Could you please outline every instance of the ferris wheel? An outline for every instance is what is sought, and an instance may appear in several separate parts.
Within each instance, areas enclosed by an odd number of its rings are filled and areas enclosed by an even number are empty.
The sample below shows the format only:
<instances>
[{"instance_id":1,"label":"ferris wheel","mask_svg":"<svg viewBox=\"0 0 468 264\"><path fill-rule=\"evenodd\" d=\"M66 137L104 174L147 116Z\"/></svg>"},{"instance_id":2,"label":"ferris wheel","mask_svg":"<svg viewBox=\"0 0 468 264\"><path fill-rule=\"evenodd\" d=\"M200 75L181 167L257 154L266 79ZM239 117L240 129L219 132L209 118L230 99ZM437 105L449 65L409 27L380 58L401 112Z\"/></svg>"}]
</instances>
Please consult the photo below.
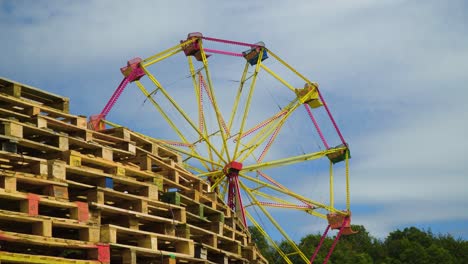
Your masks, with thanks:
<instances>
[{"instance_id":1,"label":"ferris wheel","mask_svg":"<svg viewBox=\"0 0 468 264\"><path fill-rule=\"evenodd\" d=\"M296 70L272 51L262 41L254 44L208 37L196 32L189 35L177 45L145 59L136 58L128 62L127 66L121 68L124 78L101 113L91 118L90 125L95 129L104 129L106 116L129 82L135 83L145 97L155 108L166 124L167 130L162 137L157 136L155 140L181 155L186 169L209 182L211 190L217 193L236 214L244 226L254 225L279 253L286 263L292 263L290 256L295 254L305 263L312 263L329 229L339 230L326 262L340 236L353 233L350 223L349 165L350 153L348 146L318 86ZM328 225L320 243L312 256L306 256L292 239L276 214L282 211L294 211L327 221ZM337 193L344 195L345 204L340 209L335 205L334 170L335 166L343 167L345 189ZM325 183L329 186L320 186L321 190L325 189L328 197L314 197L314 193L294 191L300 186L315 181ZM272 228L290 244L291 252L284 252L270 235ZM318 173L312 176L308 171Z\"/></svg>"}]
</instances>

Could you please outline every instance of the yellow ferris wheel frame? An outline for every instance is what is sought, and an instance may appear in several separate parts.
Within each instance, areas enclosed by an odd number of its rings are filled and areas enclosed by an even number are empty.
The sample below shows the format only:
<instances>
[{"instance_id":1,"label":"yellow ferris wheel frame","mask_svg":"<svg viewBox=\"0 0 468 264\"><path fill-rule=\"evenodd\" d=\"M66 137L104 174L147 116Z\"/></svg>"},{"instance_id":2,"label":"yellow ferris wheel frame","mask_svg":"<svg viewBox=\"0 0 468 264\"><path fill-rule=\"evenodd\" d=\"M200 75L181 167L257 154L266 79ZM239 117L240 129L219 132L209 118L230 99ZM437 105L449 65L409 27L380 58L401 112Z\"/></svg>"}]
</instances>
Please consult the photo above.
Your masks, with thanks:
<instances>
[{"instance_id":1,"label":"yellow ferris wheel frame","mask_svg":"<svg viewBox=\"0 0 468 264\"><path fill-rule=\"evenodd\" d=\"M242 201L238 209L241 193L237 192L238 197L232 198L237 207L233 209L251 222L269 241L286 263L293 263L289 256L297 254L304 263L311 262L266 208L271 207L298 210L317 217L328 220L329 226L347 234L353 233L350 226L350 186L349 164L350 154L348 145L344 140L320 92L317 84L312 82L275 54L262 43L253 44L203 37L202 33L191 33L184 42L142 60L138 59L130 61L127 66L121 69L127 81L118 88L122 90L128 82L134 82L164 119L181 141L173 141L151 138L155 141L191 159L199 160L201 167L196 167L184 162L187 169L194 171L198 177L205 177L210 180L212 190L216 190L223 199L229 192L232 169L229 165L237 162L240 164L253 156L260 146L266 145L254 164L239 167L235 172L237 188L242 190L253 206L257 207L291 246L293 252L285 253L251 214L245 210ZM325 150L271 161L262 161L286 121L301 105L305 105L326 148ZM325 203L316 201L295 193L261 171L263 170L323 158L330 159L329 174L329 202ZM198 123L193 120L150 70L150 66L176 55L185 52L198 106ZM228 120L224 119L217 102L209 68L207 52L244 57L246 61L235 99ZM245 128L258 75L263 70L296 95L295 99L277 113L250 128ZM329 148L310 110L324 106L342 142L339 146ZM169 116L167 112L152 95L159 91L163 96L199 137L198 142L191 142ZM334 163L345 161L346 209L335 208L334 174ZM297 89L262 62L269 55L305 82L304 89ZM217 146L212 140L212 135L207 128L203 107L203 90L207 94L216 118L217 128L222 140L222 146ZM238 53L204 48L204 41L213 41L228 44L249 47L246 52ZM241 94L249 78L250 84L241 116L239 129L233 134L233 120L239 113ZM106 120L105 116L116 99L97 117L91 120L93 128L103 128L104 124L116 127L118 125ZM262 187L294 199L302 203L298 205L288 200L270 194L258 188L250 188L244 181L257 184ZM139 80L146 75L156 89L150 90ZM194 146L198 143L204 143L206 156ZM195 70L194 58L203 64L201 69ZM250 176L247 172L255 172L265 180ZM234 150L228 146L228 140L235 140ZM249 67L254 67L254 73L247 77ZM246 142L242 141L250 134L251 138ZM316 211L323 208L328 214ZM260 201L259 197L267 201Z\"/></svg>"}]
</instances>

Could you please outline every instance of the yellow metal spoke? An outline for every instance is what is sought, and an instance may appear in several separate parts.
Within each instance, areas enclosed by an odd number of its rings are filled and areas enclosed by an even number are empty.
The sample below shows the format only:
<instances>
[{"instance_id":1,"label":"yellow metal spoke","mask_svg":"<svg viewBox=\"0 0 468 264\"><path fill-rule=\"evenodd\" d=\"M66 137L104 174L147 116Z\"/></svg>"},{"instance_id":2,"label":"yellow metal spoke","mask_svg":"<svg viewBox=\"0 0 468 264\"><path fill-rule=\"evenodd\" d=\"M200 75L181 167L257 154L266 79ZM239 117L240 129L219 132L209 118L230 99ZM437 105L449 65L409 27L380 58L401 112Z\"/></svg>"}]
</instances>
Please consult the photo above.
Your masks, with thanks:
<instances>
[{"instance_id":1,"label":"yellow metal spoke","mask_svg":"<svg viewBox=\"0 0 468 264\"><path fill-rule=\"evenodd\" d=\"M249 64L250 63L246 62L238 89L237 93L233 106L230 117L228 126L230 131L232 128L232 127L237 110L244 84L245 84L247 74L249 66Z\"/></svg>"},{"instance_id":2,"label":"yellow metal spoke","mask_svg":"<svg viewBox=\"0 0 468 264\"><path fill-rule=\"evenodd\" d=\"M202 156L198 155L177 147L170 145L164 145L165 147L185 155L189 156L198 160L201 162L203 162L203 161L219 167L221 167L223 166L219 163L215 161Z\"/></svg>"},{"instance_id":3,"label":"yellow metal spoke","mask_svg":"<svg viewBox=\"0 0 468 264\"><path fill-rule=\"evenodd\" d=\"M182 47L192 44L195 40L196 39L191 39L184 42L174 46L161 52L147 58L142 61L142 66L147 67L161 60L158 58L165 56L169 53L175 53L171 55L171 56L178 52L180 52ZM177 50L177 52L173 52Z\"/></svg>"},{"instance_id":4,"label":"yellow metal spoke","mask_svg":"<svg viewBox=\"0 0 468 264\"><path fill-rule=\"evenodd\" d=\"M255 138L250 141L248 145L249 151L242 157L244 158L239 159L241 162L248 158L262 143L274 132L263 152L259 158L259 161L261 161L269 150L274 141L278 135L284 124L291 114L299 107L301 103L305 103L310 96L312 95L313 91L311 90L304 96L295 100L288 105L285 109L291 108L287 114L282 118L280 120L277 126L268 126L269 128L268 132L264 133L259 133L262 137L261 139ZM257 142L252 147L253 142ZM242 149L241 153L245 151Z\"/></svg>"},{"instance_id":5,"label":"yellow metal spoke","mask_svg":"<svg viewBox=\"0 0 468 264\"><path fill-rule=\"evenodd\" d=\"M288 110L280 110L280 111L271 117L268 118L262 121L242 134L236 134L235 141L240 140L245 137L255 132L271 123L275 120L279 118L288 112Z\"/></svg>"},{"instance_id":6,"label":"yellow metal spoke","mask_svg":"<svg viewBox=\"0 0 468 264\"><path fill-rule=\"evenodd\" d=\"M349 151L348 149L346 150L345 163L346 183L346 206L348 213L350 210L350 184L349 177L350 179L349 172Z\"/></svg>"},{"instance_id":7,"label":"yellow metal spoke","mask_svg":"<svg viewBox=\"0 0 468 264\"><path fill-rule=\"evenodd\" d=\"M206 55L203 49L203 45L201 39L199 39L199 45L202 58L208 83L208 89L211 95L212 99L213 107L215 112L218 125L219 128L221 132L223 147L226 151L227 159L228 161L232 160L230 158L229 150L227 146L227 138L226 133L230 133L228 131L224 131L224 129L222 125L222 116L219 110L219 109L213 88L210 73L209 74L208 61ZM219 153L218 152L218 156L219 156L221 160L225 161Z\"/></svg>"},{"instance_id":8,"label":"yellow metal spoke","mask_svg":"<svg viewBox=\"0 0 468 264\"><path fill-rule=\"evenodd\" d=\"M222 187L223 190L220 195L221 199L226 200L226 195L228 191L228 181L224 181L226 182L223 182L221 187Z\"/></svg>"},{"instance_id":9,"label":"yellow metal spoke","mask_svg":"<svg viewBox=\"0 0 468 264\"><path fill-rule=\"evenodd\" d=\"M239 102L241 97L242 91L245 83L248 70L249 66L249 64L250 63L246 62L244 68L240 83L238 88L236 96L234 102L233 106L228 123L228 127L229 131L232 131L232 127L234 122L234 120L238 107ZM225 149L223 148L221 152L223 155L225 150Z\"/></svg>"},{"instance_id":10,"label":"yellow metal spoke","mask_svg":"<svg viewBox=\"0 0 468 264\"><path fill-rule=\"evenodd\" d=\"M346 149L346 147L338 147L340 148L335 148L317 152L300 155L282 159L265 162L244 166L240 172L246 172L260 170L268 168L272 168L276 167L289 165L316 159L321 158L329 154L341 151ZM221 169L216 171L203 173L197 176L207 176L211 177L220 175L224 172Z\"/></svg>"},{"instance_id":11,"label":"yellow metal spoke","mask_svg":"<svg viewBox=\"0 0 468 264\"><path fill-rule=\"evenodd\" d=\"M283 60L280 58L274 53L270 50L268 50L269 54L294 73L302 79L307 83L312 84L312 82L304 76L301 74L291 66Z\"/></svg>"},{"instance_id":12,"label":"yellow metal spoke","mask_svg":"<svg viewBox=\"0 0 468 264\"><path fill-rule=\"evenodd\" d=\"M242 188L256 205L264 214L276 228L283 236L286 240L297 253L298 251L298 253L301 258L305 263L309 263L309 259L302 252L297 246L296 244L281 227L279 224L271 215L262 205L258 203L258 201L255 196L250 192L249 188L245 186L243 182L239 180L239 183Z\"/></svg>"},{"instance_id":13,"label":"yellow metal spoke","mask_svg":"<svg viewBox=\"0 0 468 264\"><path fill-rule=\"evenodd\" d=\"M220 154L205 135L200 131L199 130L194 123L171 96L167 93L166 89L164 89L157 79L144 67L142 67L146 74L149 78L159 89L170 102L173 106L183 117L189 124L205 141L208 145L213 151L221 160L225 162L224 158L220 155Z\"/></svg>"},{"instance_id":14,"label":"yellow metal spoke","mask_svg":"<svg viewBox=\"0 0 468 264\"><path fill-rule=\"evenodd\" d=\"M255 87L256 82L259 70L260 70L261 60L264 52L263 49L262 49L258 57L257 62L253 76L250 86L249 91L249 93L245 104L244 111L239 131L239 135L243 135L242 134L244 130L245 123L249 113L251 102L251 101ZM238 156L238 151L241 140L238 140L235 145L234 156L234 161Z\"/></svg>"},{"instance_id":15,"label":"yellow metal spoke","mask_svg":"<svg viewBox=\"0 0 468 264\"><path fill-rule=\"evenodd\" d=\"M260 170L268 168L272 168L280 166L284 166L315 159L321 158L329 154L341 151L346 149L346 147L341 147L339 148L335 148L317 152L305 154L277 160L259 163L245 166L242 168L242 172L253 171Z\"/></svg>"},{"instance_id":16,"label":"yellow metal spoke","mask_svg":"<svg viewBox=\"0 0 468 264\"><path fill-rule=\"evenodd\" d=\"M253 177L249 176L245 174L241 173L240 176L241 177L245 179L264 186L273 190L284 194L290 196L299 200L304 201L315 206L319 208L322 208L330 212L340 213L344 214L346 214L342 212L328 206L322 203L314 201L301 195L295 193L285 188L280 188L271 184L265 182Z\"/></svg>"},{"instance_id":17,"label":"yellow metal spoke","mask_svg":"<svg viewBox=\"0 0 468 264\"><path fill-rule=\"evenodd\" d=\"M177 49L169 53L154 59L152 61L148 62L145 63L144 61L142 64L142 66L147 67L154 64L166 59L182 51L182 49L180 48Z\"/></svg>"},{"instance_id":18,"label":"yellow metal spoke","mask_svg":"<svg viewBox=\"0 0 468 264\"><path fill-rule=\"evenodd\" d=\"M204 171L202 170L197 167L191 165L186 162L184 162L184 166L187 170L188 169L198 172L196 173L201 173Z\"/></svg>"},{"instance_id":19,"label":"yellow metal spoke","mask_svg":"<svg viewBox=\"0 0 468 264\"><path fill-rule=\"evenodd\" d=\"M226 176L223 175L217 179L215 183L210 187L213 189L214 189L224 180Z\"/></svg>"},{"instance_id":20,"label":"yellow metal spoke","mask_svg":"<svg viewBox=\"0 0 468 264\"><path fill-rule=\"evenodd\" d=\"M241 143L244 148L240 150L239 155L243 155L239 160L244 161L249 155L253 155L253 152L261 145L262 145L265 140L274 132L276 127L280 125L282 119L276 119L271 122L256 132L254 136L246 143ZM246 151L250 151L246 154L244 154Z\"/></svg>"},{"instance_id":21,"label":"yellow metal spoke","mask_svg":"<svg viewBox=\"0 0 468 264\"><path fill-rule=\"evenodd\" d=\"M282 199L279 198L275 196L267 194L258 190L259 189L252 190L251 188L252 193L278 203L292 206L294 207L287 207L284 209L290 209L303 211L307 213L321 218L326 219L326 215L316 212L311 208L295 207L293 206L297 206L296 204L292 203L289 201ZM268 205L263 204L263 206L267 206L268 208ZM274 207L277 208L279 207Z\"/></svg>"},{"instance_id":22,"label":"yellow metal spoke","mask_svg":"<svg viewBox=\"0 0 468 264\"><path fill-rule=\"evenodd\" d=\"M222 166L221 164L207 158L201 156L182 149L176 147L171 145L165 144L164 141L150 137L146 135L137 132L133 132L147 139L153 141L158 144L164 145L165 147L182 154L184 154L191 157L199 160L202 162L206 162L214 165L221 168ZM124 126L111 122L107 120L103 120L103 122L113 127L122 127Z\"/></svg>"},{"instance_id":23,"label":"yellow metal spoke","mask_svg":"<svg viewBox=\"0 0 468 264\"><path fill-rule=\"evenodd\" d=\"M183 142L189 144L189 142L186 138L178 128L172 121L160 105L153 99L152 95L144 86L140 81L136 81L135 83L148 100L149 100L162 116L164 119L176 133Z\"/></svg>"},{"instance_id":24,"label":"yellow metal spoke","mask_svg":"<svg viewBox=\"0 0 468 264\"><path fill-rule=\"evenodd\" d=\"M262 68L276 79L286 86L288 88L294 92L295 90L295 88L291 85L288 83L273 71L263 64L261 66Z\"/></svg>"},{"instance_id":25,"label":"yellow metal spoke","mask_svg":"<svg viewBox=\"0 0 468 264\"><path fill-rule=\"evenodd\" d=\"M181 153L196 159L200 160L201 162L204 161L211 164L215 165L219 167L223 167L222 166L221 164L209 159L204 157L177 147L167 144L163 141L159 139L153 138L146 135L140 134L142 133L134 132L137 134L143 137L153 141L157 143L165 146L165 147L177 152Z\"/></svg>"},{"instance_id":26,"label":"yellow metal spoke","mask_svg":"<svg viewBox=\"0 0 468 264\"><path fill-rule=\"evenodd\" d=\"M197 96L197 102L199 110L199 115L200 122L204 122L204 129L200 132L204 133L205 137L208 137L208 132L207 130L205 117L203 113L203 105L199 102L201 102L202 92L200 88L199 90L201 84L197 83L195 76L196 74L195 70L191 56L187 56L189 67L196 96ZM210 160L213 160L213 154L211 149L207 144L206 146L208 155ZM213 167L210 168L213 170ZM221 152L221 156L223 155ZM201 126L201 124L198 125Z\"/></svg>"},{"instance_id":27,"label":"yellow metal spoke","mask_svg":"<svg viewBox=\"0 0 468 264\"><path fill-rule=\"evenodd\" d=\"M333 170L333 163L334 162L330 161L329 172L330 176L329 178L330 184L329 182L330 188L330 207L334 207L334 187Z\"/></svg>"},{"instance_id":28,"label":"yellow metal spoke","mask_svg":"<svg viewBox=\"0 0 468 264\"><path fill-rule=\"evenodd\" d=\"M248 211L245 211L246 215L248 218L254 225L259 231L275 249L277 251L287 264L294 264L276 243L271 237L258 223L252 216Z\"/></svg>"},{"instance_id":29,"label":"yellow metal spoke","mask_svg":"<svg viewBox=\"0 0 468 264\"><path fill-rule=\"evenodd\" d=\"M116 128L119 127L123 127L119 125L110 121L103 119L101 119L101 121L108 125L109 125Z\"/></svg>"},{"instance_id":30,"label":"yellow metal spoke","mask_svg":"<svg viewBox=\"0 0 468 264\"><path fill-rule=\"evenodd\" d=\"M140 81L136 81L136 83L140 90L153 105L158 111L169 125L176 133L183 142L187 144L190 144L186 138L168 116L161 106L154 100L152 96ZM192 151L192 155L198 156L200 155L196 152L195 148L190 148ZM202 159L201 161L203 166L208 170L208 166Z\"/></svg>"},{"instance_id":31,"label":"yellow metal spoke","mask_svg":"<svg viewBox=\"0 0 468 264\"><path fill-rule=\"evenodd\" d=\"M196 175L199 177L206 176L211 177L215 177L223 174L224 173L222 169L214 171L212 171L203 173Z\"/></svg>"},{"instance_id":32,"label":"yellow metal spoke","mask_svg":"<svg viewBox=\"0 0 468 264\"><path fill-rule=\"evenodd\" d=\"M241 162L248 158L253 152L269 138L272 133L275 133L275 130L280 129L284 125L286 121L299 106L301 105L299 101L295 100L292 104L292 106L288 113L281 118L276 126L269 126L268 132L260 134L261 138L260 139L256 139L255 144L254 142L253 147L249 147L249 149L247 153L240 159Z\"/></svg>"},{"instance_id":33,"label":"yellow metal spoke","mask_svg":"<svg viewBox=\"0 0 468 264\"><path fill-rule=\"evenodd\" d=\"M203 114L203 110L202 106L201 101L202 94L200 90L200 84L197 82L195 69L192 61L192 57L191 56L187 56L192 82L197 101L197 106L199 110L199 130L202 131L201 126L204 122L205 124L205 119Z\"/></svg>"}]
</instances>

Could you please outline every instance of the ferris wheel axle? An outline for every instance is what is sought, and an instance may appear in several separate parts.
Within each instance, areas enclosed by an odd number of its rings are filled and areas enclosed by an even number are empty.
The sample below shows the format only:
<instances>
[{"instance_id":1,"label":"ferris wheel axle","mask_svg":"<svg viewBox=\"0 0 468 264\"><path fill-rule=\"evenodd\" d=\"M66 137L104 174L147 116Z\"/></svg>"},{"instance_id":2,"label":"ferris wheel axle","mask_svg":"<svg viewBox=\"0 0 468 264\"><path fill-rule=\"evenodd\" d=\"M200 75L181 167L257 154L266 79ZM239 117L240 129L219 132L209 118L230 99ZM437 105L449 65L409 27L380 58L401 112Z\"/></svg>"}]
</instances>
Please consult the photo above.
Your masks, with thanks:
<instances>
[{"instance_id":1,"label":"ferris wheel axle","mask_svg":"<svg viewBox=\"0 0 468 264\"><path fill-rule=\"evenodd\" d=\"M242 198L240 193L239 178L239 172L243 166L241 162L232 161L224 167L223 172L228 180L228 206L240 217L243 222L244 226L247 226L244 206L243 205Z\"/></svg>"}]
</instances>

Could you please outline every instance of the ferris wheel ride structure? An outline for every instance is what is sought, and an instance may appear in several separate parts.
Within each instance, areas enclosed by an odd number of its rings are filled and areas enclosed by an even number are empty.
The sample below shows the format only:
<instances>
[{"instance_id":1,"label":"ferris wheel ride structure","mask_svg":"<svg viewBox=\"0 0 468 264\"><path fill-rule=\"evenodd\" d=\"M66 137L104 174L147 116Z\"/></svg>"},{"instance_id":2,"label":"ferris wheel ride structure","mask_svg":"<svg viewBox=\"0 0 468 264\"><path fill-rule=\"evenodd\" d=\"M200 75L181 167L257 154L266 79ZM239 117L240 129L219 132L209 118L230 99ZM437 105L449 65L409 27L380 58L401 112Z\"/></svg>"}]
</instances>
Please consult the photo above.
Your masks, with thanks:
<instances>
[{"instance_id":1,"label":"ferris wheel ride structure","mask_svg":"<svg viewBox=\"0 0 468 264\"><path fill-rule=\"evenodd\" d=\"M145 59L136 58L129 61L121 70L124 78L100 114L91 117L89 125L92 129L103 130L107 124L114 125L105 118L129 83L134 83L167 123L176 138L155 138L154 140L181 155L186 169L210 183L211 189L226 202L244 226L254 225L287 263L292 263L291 256L296 254L303 263L313 263L329 229L339 230L324 262L327 262L340 236L352 234L351 223L349 180L349 148L318 86L296 70L260 42L254 44L208 37L197 32L188 34L187 39L172 47ZM293 165L314 163L318 161L329 163L326 167L328 171L328 201L319 201L306 195L297 193L281 181L286 179L269 174L273 168L283 171ZM312 256L307 257L283 228L273 214L279 209L300 211L308 215L326 220L328 224L320 242ZM187 68L183 69L193 88L193 94L184 93L183 97L174 96L154 70L153 66L175 56L185 57ZM320 149L293 156L284 144L279 143L281 136L287 137L289 120L296 120L297 131L307 126L320 140ZM240 80L231 81L236 87L228 91L217 86L213 81L216 77L209 66L209 58L216 55L229 57L244 65ZM259 113L254 109L265 100L255 97L258 80L268 75L270 87L274 82L287 102L266 113ZM343 165L345 177L345 204L340 210L335 205L334 168L339 162ZM284 252L266 230L264 220L289 243L292 252ZM335 146L329 145L328 136L321 127L322 122L328 122L339 143ZM287 80L271 68L270 60L280 65L292 81ZM307 143L307 139L291 137L287 139L300 145ZM324 110L324 121L316 117L318 109ZM287 157L276 158L279 153L286 153ZM299 171L289 171L292 176ZM179 120L175 122L174 112ZM275 146L281 150L275 152ZM164 98L166 105L161 105ZM302 110L302 115L296 114Z\"/></svg>"}]
</instances>

